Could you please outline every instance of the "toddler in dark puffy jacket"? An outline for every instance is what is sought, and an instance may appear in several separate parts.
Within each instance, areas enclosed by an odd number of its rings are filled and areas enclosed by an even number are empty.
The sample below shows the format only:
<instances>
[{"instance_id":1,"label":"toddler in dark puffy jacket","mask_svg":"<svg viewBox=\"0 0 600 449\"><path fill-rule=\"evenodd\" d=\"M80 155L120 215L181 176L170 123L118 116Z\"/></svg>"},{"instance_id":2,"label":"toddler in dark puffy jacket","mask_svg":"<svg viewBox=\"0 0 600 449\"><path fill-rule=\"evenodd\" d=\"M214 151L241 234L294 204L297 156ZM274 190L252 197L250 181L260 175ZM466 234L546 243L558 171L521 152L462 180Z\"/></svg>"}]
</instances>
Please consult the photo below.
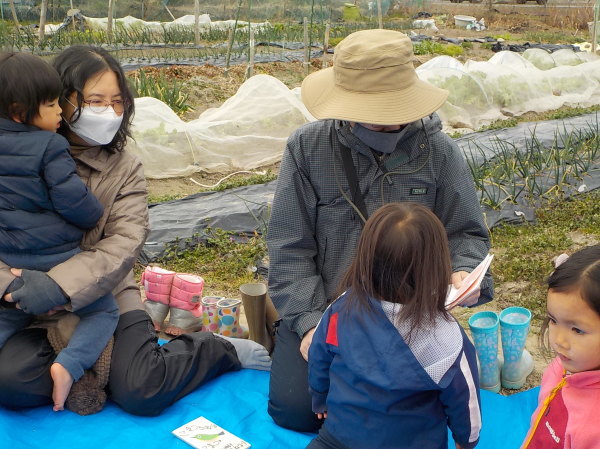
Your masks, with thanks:
<instances>
[{"instance_id":1,"label":"toddler in dark puffy jacket","mask_svg":"<svg viewBox=\"0 0 600 449\"><path fill-rule=\"evenodd\" d=\"M68 259L78 252L84 230L94 228L103 213L103 208L77 175L75 164L69 153L69 145L65 138L55 133L61 122L61 109L58 102L62 91L62 84L57 72L39 57L23 53L8 53L0 56L0 84L2 91L0 98L0 260L11 267L23 269L22 278L34 277L38 271L47 272L54 266ZM53 385L54 411L62 410L71 387L98 358L112 336L118 320L118 309L114 297L109 294L74 312L80 319L67 347L58 354L50 369ZM35 301L43 294L20 298L18 292L23 280L17 276L8 289L16 303L0 301L0 349L16 333L30 325L35 314L53 313ZM55 304L55 309L70 308L67 303Z\"/></svg>"}]
</instances>

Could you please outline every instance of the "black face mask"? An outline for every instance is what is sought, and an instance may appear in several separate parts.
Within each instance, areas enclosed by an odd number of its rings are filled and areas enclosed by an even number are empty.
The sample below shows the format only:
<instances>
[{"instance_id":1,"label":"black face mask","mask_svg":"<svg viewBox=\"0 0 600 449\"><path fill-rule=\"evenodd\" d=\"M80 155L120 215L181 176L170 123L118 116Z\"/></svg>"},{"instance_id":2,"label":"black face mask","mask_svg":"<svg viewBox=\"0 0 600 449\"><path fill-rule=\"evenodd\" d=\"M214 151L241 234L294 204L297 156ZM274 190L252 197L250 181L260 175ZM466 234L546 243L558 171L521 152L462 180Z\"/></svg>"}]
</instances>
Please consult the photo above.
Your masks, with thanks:
<instances>
[{"instance_id":1,"label":"black face mask","mask_svg":"<svg viewBox=\"0 0 600 449\"><path fill-rule=\"evenodd\" d=\"M405 133L406 127L404 127L397 131L388 132L374 131L367 128L356 122L351 129L353 134L367 146L376 151L389 154L395 150L398 143Z\"/></svg>"}]
</instances>

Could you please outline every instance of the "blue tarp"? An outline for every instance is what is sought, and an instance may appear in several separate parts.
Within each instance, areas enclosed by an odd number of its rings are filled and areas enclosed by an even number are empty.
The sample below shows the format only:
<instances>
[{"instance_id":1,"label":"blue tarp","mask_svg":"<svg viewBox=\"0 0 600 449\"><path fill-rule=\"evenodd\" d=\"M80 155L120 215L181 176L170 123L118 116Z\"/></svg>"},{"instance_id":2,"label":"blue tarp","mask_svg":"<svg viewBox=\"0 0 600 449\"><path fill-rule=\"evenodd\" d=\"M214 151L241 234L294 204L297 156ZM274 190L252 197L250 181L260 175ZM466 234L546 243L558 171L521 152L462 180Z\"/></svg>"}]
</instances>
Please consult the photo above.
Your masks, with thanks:
<instances>
[{"instance_id":1,"label":"blue tarp","mask_svg":"<svg viewBox=\"0 0 600 449\"><path fill-rule=\"evenodd\" d=\"M190 447L172 435L171 431L201 415L252 444L252 449L303 449L314 435L294 432L276 426L266 412L269 376L267 372L243 370L218 377L181 400L157 417L140 417L129 415L110 402L102 412L88 416L80 416L68 411L56 413L48 406L20 411L13 411L0 407L0 449L46 449L50 448L87 449L125 449L129 448L158 449L184 449ZM478 449L514 449L518 448L527 431L531 414L536 407L538 388L506 397L482 391L483 417L484 425ZM449 447L454 449L454 444L450 443Z\"/></svg>"}]
</instances>

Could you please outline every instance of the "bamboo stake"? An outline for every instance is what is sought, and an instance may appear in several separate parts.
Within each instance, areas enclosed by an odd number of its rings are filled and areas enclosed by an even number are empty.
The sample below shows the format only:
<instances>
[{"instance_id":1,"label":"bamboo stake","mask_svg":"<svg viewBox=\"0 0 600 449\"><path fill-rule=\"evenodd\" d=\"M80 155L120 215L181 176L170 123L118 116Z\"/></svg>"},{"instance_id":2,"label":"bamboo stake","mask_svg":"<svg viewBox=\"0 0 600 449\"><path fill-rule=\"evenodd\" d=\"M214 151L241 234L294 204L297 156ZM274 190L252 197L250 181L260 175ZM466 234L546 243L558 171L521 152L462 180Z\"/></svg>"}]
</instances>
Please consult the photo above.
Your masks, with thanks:
<instances>
[{"instance_id":1,"label":"bamboo stake","mask_svg":"<svg viewBox=\"0 0 600 449\"><path fill-rule=\"evenodd\" d=\"M17 31L20 27L14 3L14 0L9 0L9 3L13 20L17 29Z\"/></svg>"},{"instance_id":2,"label":"bamboo stake","mask_svg":"<svg viewBox=\"0 0 600 449\"><path fill-rule=\"evenodd\" d=\"M326 25L324 39L323 47L323 51L322 68L327 68L328 63L327 58L329 42L330 29L330 25L329 21Z\"/></svg>"},{"instance_id":3,"label":"bamboo stake","mask_svg":"<svg viewBox=\"0 0 600 449\"><path fill-rule=\"evenodd\" d=\"M72 26L73 30L76 30L76 27L75 18L73 14L71 17ZM73 4L73 0L70 0L70 10L73 11L75 9Z\"/></svg>"},{"instance_id":4,"label":"bamboo stake","mask_svg":"<svg viewBox=\"0 0 600 449\"><path fill-rule=\"evenodd\" d=\"M166 10L171 17L173 21L176 20L175 18L168 7L166 3L163 3L163 5Z\"/></svg>"},{"instance_id":5,"label":"bamboo stake","mask_svg":"<svg viewBox=\"0 0 600 449\"><path fill-rule=\"evenodd\" d=\"M595 6L594 7L594 11L593 20L594 20L592 28L592 52L595 56L596 52L597 44L598 28L598 24L600 4L600 0L596 0Z\"/></svg>"},{"instance_id":6,"label":"bamboo stake","mask_svg":"<svg viewBox=\"0 0 600 449\"><path fill-rule=\"evenodd\" d=\"M200 37L199 21L200 9L200 4L199 0L194 0L194 4L195 24L195 45L199 47Z\"/></svg>"},{"instance_id":7,"label":"bamboo stake","mask_svg":"<svg viewBox=\"0 0 600 449\"><path fill-rule=\"evenodd\" d=\"M229 35L229 43L226 58L226 65L225 72L227 73L229 68L230 58L233 44L235 39L235 35L239 18L240 11L242 4L243 0L239 0L234 23L233 29L229 30L230 34Z\"/></svg>"},{"instance_id":8,"label":"bamboo stake","mask_svg":"<svg viewBox=\"0 0 600 449\"><path fill-rule=\"evenodd\" d=\"M246 79L247 79L253 76L254 63L255 53L255 43L254 28L250 27L249 50L249 61L247 70L246 75Z\"/></svg>"},{"instance_id":9,"label":"bamboo stake","mask_svg":"<svg viewBox=\"0 0 600 449\"><path fill-rule=\"evenodd\" d=\"M108 0L108 4L107 23L107 33L108 43L112 43L113 21L113 1L115 0Z\"/></svg>"},{"instance_id":10,"label":"bamboo stake","mask_svg":"<svg viewBox=\"0 0 600 449\"><path fill-rule=\"evenodd\" d=\"M312 36L313 26L314 10L314 6L315 0L312 0L311 7L310 23L309 32L309 46L308 44L309 49L308 60L310 61L311 56L312 44Z\"/></svg>"},{"instance_id":11,"label":"bamboo stake","mask_svg":"<svg viewBox=\"0 0 600 449\"><path fill-rule=\"evenodd\" d=\"M378 21L380 30L381 29L383 29L383 18L382 9L381 0L377 0L378 16Z\"/></svg>"},{"instance_id":12,"label":"bamboo stake","mask_svg":"<svg viewBox=\"0 0 600 449\"><path fill-rule=\"evenodd\" d=\"M248 12L247 16L248 28L248 40L249 44L248 51L248 60L250 60L250 49L251 31L252 27L251 18L252 0L248 0Z\"/></svg>"},{"instance_id":13,"label":"bamboo stake","mask_svg":"<svg viewBox=\"0 0 600 449\"><path fill-rule=\"evenodd\" d=\"M303 20L304 32L304 61L303 63L305 75L308 75L309 71L309 67L310 61L309 62L310 55L310 51L308 33L308 18L304 16Z\"/></svg>"},{"instance_id":14,"label":"bamboo stake","mask_svg":"<svg viewBox=\"0 0 600 449\"><path fill-rule=\"evenodd\" d=\"M41 46L42 43L45 35L45 30L46 20L48 5L48 0L42 0L41 5L40 15L39 32L39 45Z\"/></svg>"},{"instance_id":15,"label":"bamboo stake","mask_svg":"<svg viewBox=\"0 0 600 449\"><path fill-rule=\"evenodd\" d=\"M233 42L234 37L234 33L233 28L229 28L228 33L228 46L226 56L226 62L225 73L227 73L228 72L231 53Z\"/></svg>"}]
</instances>

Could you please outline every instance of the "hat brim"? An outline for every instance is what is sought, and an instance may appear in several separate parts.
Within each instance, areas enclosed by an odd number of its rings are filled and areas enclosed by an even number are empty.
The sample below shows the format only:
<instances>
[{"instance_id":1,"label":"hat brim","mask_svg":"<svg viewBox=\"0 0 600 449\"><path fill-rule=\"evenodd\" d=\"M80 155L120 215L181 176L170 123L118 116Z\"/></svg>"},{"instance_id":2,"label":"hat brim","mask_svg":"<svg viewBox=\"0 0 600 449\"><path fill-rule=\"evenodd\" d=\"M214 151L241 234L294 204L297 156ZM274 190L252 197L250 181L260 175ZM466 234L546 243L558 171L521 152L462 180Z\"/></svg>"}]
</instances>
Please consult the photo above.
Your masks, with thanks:
<instances>
[{"instance_id":1,"label":"hat brim","mask_svg":"<svg viewBox=\"0 0 600 449\"><path fill-rule=\"evenodd\" d=\"M409 87L401 90L370 93L352 91L338 87L335 83L333 67L320 70L306 77L301 85L301 96L304 104L312 115L319 119L336 119L370 124L387 125L405 124L413 122L429 115L441 107L448 97L448 91L436 87L418 79Z\"/></svg>"}]
</instances>

